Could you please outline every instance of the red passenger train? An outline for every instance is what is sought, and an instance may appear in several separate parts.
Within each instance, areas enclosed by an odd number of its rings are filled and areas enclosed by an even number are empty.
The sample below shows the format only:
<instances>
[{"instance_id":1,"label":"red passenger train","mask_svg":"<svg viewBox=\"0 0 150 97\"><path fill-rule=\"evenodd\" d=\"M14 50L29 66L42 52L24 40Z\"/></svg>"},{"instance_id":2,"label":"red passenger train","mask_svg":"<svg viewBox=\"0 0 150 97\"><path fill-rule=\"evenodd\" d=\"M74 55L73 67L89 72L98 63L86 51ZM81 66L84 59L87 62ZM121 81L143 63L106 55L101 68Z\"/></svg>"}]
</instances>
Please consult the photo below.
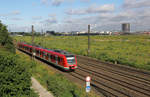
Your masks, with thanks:
<instances>
[{"instance_id":1,"label":"red passenger train","mask_svg":"<svg viewBox=\"0 0 150 97\"><path fill-rule=\"evenodd\" d=\"M34 53L36 57L40 58L57 66L62 68L67 71L74 70L77 68L77 61L76 56L65 51L59 50L44 49L44 48L38 46L34 46L24 43L18 43L18 49L22 50L30 54Z\"/></svg>"}]
</instances>

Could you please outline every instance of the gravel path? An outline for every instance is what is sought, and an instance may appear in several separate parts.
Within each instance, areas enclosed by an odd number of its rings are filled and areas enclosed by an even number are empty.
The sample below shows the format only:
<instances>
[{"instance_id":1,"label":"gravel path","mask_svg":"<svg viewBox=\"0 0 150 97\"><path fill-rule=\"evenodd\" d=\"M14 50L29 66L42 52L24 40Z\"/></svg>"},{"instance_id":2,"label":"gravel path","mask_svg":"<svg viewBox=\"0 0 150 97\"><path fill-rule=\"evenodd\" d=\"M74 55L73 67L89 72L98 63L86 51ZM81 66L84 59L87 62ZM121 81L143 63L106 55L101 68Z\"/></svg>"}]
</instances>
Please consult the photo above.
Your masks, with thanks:
<instances>
[{"instance_id":1,"label":"gravel path","mask_svg":"<svg viewBox=\"0 0 150 97\"><path fill-rule=\"evenodd\" d=\"M34 78L33 77L31 78L32 82L32 87L35 91L36 92L39 94L39 97L55 97L43 87L42 87L38 81Z\"/></svg>"}]
</instances>

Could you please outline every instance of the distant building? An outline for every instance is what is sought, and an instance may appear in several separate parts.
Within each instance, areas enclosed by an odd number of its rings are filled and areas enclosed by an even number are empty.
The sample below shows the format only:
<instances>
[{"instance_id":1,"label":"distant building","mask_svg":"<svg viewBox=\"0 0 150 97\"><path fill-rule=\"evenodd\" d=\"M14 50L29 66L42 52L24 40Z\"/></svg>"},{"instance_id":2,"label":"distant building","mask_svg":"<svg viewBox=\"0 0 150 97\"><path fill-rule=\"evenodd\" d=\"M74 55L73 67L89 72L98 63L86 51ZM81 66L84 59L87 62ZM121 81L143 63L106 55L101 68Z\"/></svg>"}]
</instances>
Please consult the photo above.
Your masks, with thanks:
<instances>
[{"instance_id":1,"label":"distant building","mask_svg":"<svg viewBox=\"0 0 150 97\"><path fill-rule=\"evenodd\" d=\"M123 23L122 26L122 32L125 33L129 33L130 31L130 23Z\"/></svg>"},{"instance_id":2,"label":"distant building","mask_svg":"<svg viewBox=\"0 0 150 97\"><path fill-rule=\"evenodd\" d=\"M150 35L150 32L143 32L143 34L145 34Z\"/></svg>"},{"instance_id":3,"label":"distant building","mask_svg":"<svg viewBox=\"0 0 150 97\"><path fill-rule=\"evenodd\" d=\"M45 36L54 35L56 35L55 31L46 31L46 32Z\"/></svg>"},{"instance_id":4,"label":"distant building","mask_svg":"<svg viewBox=\"0 0 150 97\"><path fill-rule=\"evenodd\" d=\"M80 31L82 32L78 32L78 34L84 34L88 32L85 31Z\"/></svg>"},{"instance_id":5,"label":"distant building","mask_svg":"<svg viewBox=\"0 0 150 97\"><path fill-rule=\"evenodd\" d=\"M121 32L113 32L113 35L121 35Z\"/></svg>"},{"instance_id":6,"label":"distant building","mask_svg":"<svg viewBox=\"0 0 150 97\"><path fill-rule=\"evenodd\" d=\"M100 31L99 34L102 35L112 35L112 32L110 31Z\"/></svg>"}]
</instances>

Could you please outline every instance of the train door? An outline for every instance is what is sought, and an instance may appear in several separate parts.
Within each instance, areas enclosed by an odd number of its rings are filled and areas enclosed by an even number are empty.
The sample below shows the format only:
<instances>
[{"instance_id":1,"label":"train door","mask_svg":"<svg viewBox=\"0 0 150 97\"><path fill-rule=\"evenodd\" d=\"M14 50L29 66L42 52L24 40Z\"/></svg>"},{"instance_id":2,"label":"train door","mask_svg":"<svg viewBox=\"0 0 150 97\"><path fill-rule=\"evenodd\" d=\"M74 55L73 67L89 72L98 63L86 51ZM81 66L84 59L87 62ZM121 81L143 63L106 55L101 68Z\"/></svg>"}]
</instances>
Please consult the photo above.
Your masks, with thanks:
<instances>
[{"instance_id":1,"label":"train door","mask_svg":"<svg viewBox=\"0 0 150 97\"><path fill-rule=\"evenodd\" d=\"M40 50L40 57L42 58L43 53L44 52Z\"/></svg>"},{"instance_id":2,"label":"train door","mask_svg":"<svg viewBox=\"0 0 150 97\"><path fill-rule=\"evenodd\" d=\"M46 52L42 51L42 58L44 58L45 53Z\"/></svg>"},{"instance_id":3,"label":"train door","mask_svg":"<svg viewBox=\"0 0 150 97\"><path fill-rule=\"evenodd\" d=\"M51 54L48 54L48 59L51 63Z\"/></svg>"},{"instance_id":4,"label":"train door","mask_svg":"<svg viewBox=\"0 0 150 97\"><path fill-rule=\"evenodd\" d=\"M46 53L45 58L47 60L49 60L49 55L50 54Z\"/></svg>"},{"instance_id":5,"label":"train door","mask_svg":"<svg viewBox=\"0 0 150 97\"><path fill-rule=\"evenodd\" d=\"M33 49L34 48L30 47L30 53L32 53Z\"/></svg>"},{"instance_id":6,"label":"train door","mask_svg":"<svg viewBox=\"0 0 150 97\"><path fill-rule=\"evenodd\" d=\"M44 50L43 52L43 59L46 59L46 54L47 54Z\"/></svg>"},{"instance_id":7,"label":"train door","mask_svg":"<svg viewBox=\"0 0 150 97\"><path fill-rule=\"evenodd\" d=\"M55 59L57 65L58 63L58 56L56 54Z\"/></svg>"},{"instance_id":8,"label":"train door","mask_svg":"<svg viewBox=\"0 0 150 97\"><path fill-rule=\"evenodd\" d=\"M51 55L51 62L54 63L55 63L55 56L53 55Z\"/></svg>"},{"instance_id":9,"label":"train door","mask_svg":"<svg viewBox=\"0 0 150 97\"><path fill-rule=\"evenodd\" d=\"M36 48L36 55L39 56L39 52Z\"/></svg>"},{"instance_id":10,"label":"train door","mask_svg":"<svg viewBox=\"0 0 150 97\"><path fill-rule=\"evenodd\" d=\"M58 57L58 64L61 65L62 65L61 59L62 58Z\"/></svg>"}]
</instances>

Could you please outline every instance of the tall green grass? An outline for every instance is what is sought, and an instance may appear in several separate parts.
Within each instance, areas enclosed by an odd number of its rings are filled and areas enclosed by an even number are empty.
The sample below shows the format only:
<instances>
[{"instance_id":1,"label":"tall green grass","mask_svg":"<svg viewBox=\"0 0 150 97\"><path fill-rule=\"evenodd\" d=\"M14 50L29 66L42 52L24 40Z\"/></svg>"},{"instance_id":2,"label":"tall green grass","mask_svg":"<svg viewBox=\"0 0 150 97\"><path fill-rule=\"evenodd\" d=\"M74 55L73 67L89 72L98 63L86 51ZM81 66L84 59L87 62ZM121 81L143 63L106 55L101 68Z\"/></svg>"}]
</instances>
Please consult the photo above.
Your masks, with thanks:
<instances>
[{"instance_id":1,"label":"tall green grass","mask_svg":"<svg viewBox=\"0 0 150 97\"><path fill-rule=\"evenodd\" d=\"M124 36L91 36L91 48L90 57L96 58L103 61L109 61L107 62L117 63L143 69L150 70L150 36L144 35L126 35ZM66 50L73 53L81 55L87 55L87 47L88 41L87 36L51 36L47 37L36 37L35 39L35 43L47 48L57 49L61 49ZM31 37L16 37L14 38L18 41L24 41L30 43L31 43Z\"/></svg>"}]
</instances>

